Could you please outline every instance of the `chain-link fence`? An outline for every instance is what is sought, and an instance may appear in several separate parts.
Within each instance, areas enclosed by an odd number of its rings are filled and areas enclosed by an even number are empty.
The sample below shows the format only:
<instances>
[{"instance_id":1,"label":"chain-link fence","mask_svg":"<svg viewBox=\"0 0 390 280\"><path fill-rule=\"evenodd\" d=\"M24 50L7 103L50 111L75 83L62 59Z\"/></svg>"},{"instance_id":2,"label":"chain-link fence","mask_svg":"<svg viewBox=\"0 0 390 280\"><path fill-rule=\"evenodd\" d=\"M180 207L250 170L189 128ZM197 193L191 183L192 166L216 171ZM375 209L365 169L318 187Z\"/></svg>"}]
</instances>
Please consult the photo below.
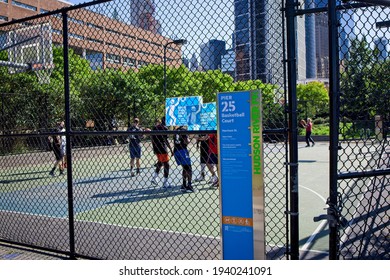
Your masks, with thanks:
<instances>
[{"instance_id":1,"label":"chain-link fence","mask_svg":"<svg viewBox=\"0 0 390 280\"><path fill-rule=\"evenodd\" d=\"M385 1L328 1L313 1L312 5L307 5L307 13L315 14L317 31L316 38L318 43L327 37L334 42L326 49L316 48L318 74L327 69L324 73L330 73L331 115L332 120L331 127L331 169L330 196L328 200L328 217L330 228L330 259L389 259L390 246L388 238L389 218L389 144L387 139L389 119L389 80L386 74L389 68L389 7L383 6ZM329 28L324 28L326 23L323 19L329 18Z\"/></svg>"},{"instance_id":2,"label":"chain-link fence","mask_svg":"<svg viewBox=\"0 0 390 280\"><path fill-rule=\"evenodd\" d=\"M348 223L340 226L340 257L347 259L390 259L389 226L389 194L390 188L389 174L390 163L388 155L390 147L386 136L389 119L390 81L386 74L390 66L388 52L389 52L390 26L384 27L377 26L389 19L390 7L372 6L357 8L350 8L340 12L341 25L340 40L344 40L340 47L340 57L343 67L340 71L340 108L341 132L345 128L340 145L338 170L340 175L339 188L340 197L339 202L342 216Z\"/></svg>"},{"instance_id":3,"label":"chain-link fence","mask_svg":"<svg viewBox=\"0 0 390 280\"><path fill-rule=\"evenodd\" d=\"M31 3L25 6L43 14L1 25L0 33L2 46L0 71L1 117L1 190L0 239L79 257L110 259L221 259L220 215L217 152L214 139L217 129L215 109L216 93L260 89L263 97L266 249L267 259L288 259L289 241L288 234L287 143L287 130L284 52L284 20L281 2L263 3L259 1L122 1L114 0L71 6L63 2L41 3L40 10ZM46 55L49 45L54 56Z\"/></svg>"}]
</instances>

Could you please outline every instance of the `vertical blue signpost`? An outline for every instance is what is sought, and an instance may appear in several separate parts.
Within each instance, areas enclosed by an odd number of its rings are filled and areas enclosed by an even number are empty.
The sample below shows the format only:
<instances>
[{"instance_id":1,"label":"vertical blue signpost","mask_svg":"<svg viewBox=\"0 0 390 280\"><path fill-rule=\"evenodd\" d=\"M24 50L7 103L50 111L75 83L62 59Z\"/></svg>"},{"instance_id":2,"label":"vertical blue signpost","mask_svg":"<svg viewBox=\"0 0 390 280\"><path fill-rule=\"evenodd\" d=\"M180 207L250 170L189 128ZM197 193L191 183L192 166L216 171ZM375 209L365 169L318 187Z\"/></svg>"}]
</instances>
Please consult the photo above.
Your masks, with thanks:
<instances>
[{"instance_id":1,"label":"vertical blue signpost","mask_svg":"<svg viewBox=\"0 0 390 280\"><path fill-rule=\"evenodd\" d=\"M265 259L264 218L263 154L262 140L261 105L261 95L259 91L219 93L217 101L218 121L219 156L220 174L222 225L222 247L223 259L232 259L236 260L245 259Z\"/></svg>"}]
</instances>

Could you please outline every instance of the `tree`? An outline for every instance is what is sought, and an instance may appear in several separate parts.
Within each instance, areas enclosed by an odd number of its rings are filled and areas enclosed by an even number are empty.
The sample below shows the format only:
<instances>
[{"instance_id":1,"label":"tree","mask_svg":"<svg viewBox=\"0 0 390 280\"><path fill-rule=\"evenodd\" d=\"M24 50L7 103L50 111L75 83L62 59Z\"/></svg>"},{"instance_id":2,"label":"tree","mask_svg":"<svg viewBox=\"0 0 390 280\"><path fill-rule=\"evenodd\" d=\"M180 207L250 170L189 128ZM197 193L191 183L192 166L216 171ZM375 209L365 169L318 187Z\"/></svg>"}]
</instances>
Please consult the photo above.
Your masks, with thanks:
<instances>
[{"instance_id":1,"label":"tree","mask_svg":"<svg viewBox=\"0 0 390 280\"><path fill-rule=\"evenodd\" d=\"M345 69L341 74L341 113L343 117L354 120L367 120L372 117L373 101L372 96L373 90L372 77L372 73L374 66L374 56L373 52L369 47L365 37L361 39L355 38L351 43L350 56L345 62Z\"/></svg>"},{"instance_id":2,"label":"tree","mask_svg":"<svg viewBox=\"0 0 390 280\"><path fill-rule=\"evenodd\" d=\"M308 117L312 118L321 117L327 116L329 111L328 109L329 99L329 95L328 91L323 83L316 81L305 84L297 84L297 95L298 103L299 119L304 119Z\"/></svg>"}]
</instances>

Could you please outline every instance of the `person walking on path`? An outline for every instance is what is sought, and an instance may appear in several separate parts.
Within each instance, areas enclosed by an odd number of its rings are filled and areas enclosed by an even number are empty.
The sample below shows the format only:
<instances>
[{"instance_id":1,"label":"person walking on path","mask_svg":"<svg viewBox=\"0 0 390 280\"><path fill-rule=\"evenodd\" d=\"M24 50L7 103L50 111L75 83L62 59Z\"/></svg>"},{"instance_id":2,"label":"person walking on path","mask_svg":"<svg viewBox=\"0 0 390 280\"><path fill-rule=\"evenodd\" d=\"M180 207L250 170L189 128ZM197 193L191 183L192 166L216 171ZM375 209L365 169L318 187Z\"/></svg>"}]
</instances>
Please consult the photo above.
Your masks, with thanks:
<instances>
[{"instance_id":1,"label":"person walking on path","mask_svg":"<svg viewBox=\"0 0 390 280\"><path fill-rule=\"evenodd\" d=\"M310 118L307 118L307 121L301 120L301 124L305 127L306 131L305 137L306 141L306 147L310 147L310 143L312 143L312 147L313 145L314 147L315 143L312 137L311 138L313 126L312 121Z\"/></svg>"},{"instance_id":2,"label":"person walking on path","mask_svg":"<svg viewBox=\"0 0 390 280\"><path fill-rule=\"evenodd\" d=\"M163 188L169 188L168 182L169 170L170 169L169 162L170 158L168 152L168 148L173 155L173 152L168 140L168 136L163 134L159 134L157 135L152 135L152 142L153 150L157 157L158 162L155 165L155 171L152 180L152 184L157 185L158 183L157 179L160 171L162 167L164 167L164 171L163 178L164 176ZM156 119L155 124L152 130L155 131L166 131L169 129L163 124L161 119Z\"/></svg>"},{"instance_id":3,"label":"person walking on path","mask_svg":"<svg viewBox=\"0 0 390 280\"><path fill-rule=\"evenodd\" d=\"M135 177L135 172L133 171L136 164L136 175L140 175L140 161L142 152L141 143L142 138L143 140L143 135L139 134L130 134L129 139L130 162L130 171L131 177ZM144 130L139 126L139 119L134 117L133 124L128 130L130 132L140 132Z\"/></svg>"}]
</instances>

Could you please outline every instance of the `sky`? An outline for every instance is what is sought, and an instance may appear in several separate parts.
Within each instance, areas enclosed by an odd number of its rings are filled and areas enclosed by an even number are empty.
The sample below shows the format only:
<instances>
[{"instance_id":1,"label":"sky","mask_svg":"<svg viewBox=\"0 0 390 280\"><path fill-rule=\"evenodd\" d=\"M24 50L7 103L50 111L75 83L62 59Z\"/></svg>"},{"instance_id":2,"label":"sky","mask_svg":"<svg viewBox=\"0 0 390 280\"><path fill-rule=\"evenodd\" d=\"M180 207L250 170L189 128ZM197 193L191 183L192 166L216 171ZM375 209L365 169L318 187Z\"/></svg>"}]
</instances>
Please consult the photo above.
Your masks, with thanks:
<instances>
[{"instance_id":1,"label":"sky","mask_svg":"<svg viewBox=\"0 0 390 280\"><path fill-rule=\"evenodd\" d=\"M211 0L207 1L203 0L154 0L156 8L155 16L162 26L162 35L174 39L186 39L188 43L182 47L183 55L190 59L194 53L199 57L199 46L203 43L205 43L212 39L224 40L227 44L227 48L232 48L232 36L234 29L234 0ZM66 0L69 2L76 4L91 2L83 0ZM127 1L125 0L114 0L114 4L119 6ZM123 11L127 12L130 10L123 6Z\"/></svg>"},{"instance_id":2,"label":"sky","mask_svg":"<svg viewBox=\"0 0 390 280\"><path fill-rule=\"evenodd\" d=\"M199 45L213 39L223 40L227 42L227 48L232 48L232 36L234 29L234 0L154 0L156 8L155 16L162 26L162 35L166 36L173 39L185 39L189 42L182 47L184 56L190 59L194 53L199 57ZM357 22L356 24L346 23L354 27L354 32L360 37L364 34L369 42L373 42L377 38L381 38L385 37L390 40L390 29L379 29L375 27L375 21L383 21L390 20L390 8L385 9L379 16L374 9L367 8L363 10L359 10L350 17ZM67 0L74 4L89 2L84 0ZM119 5L131 0L114 0L113 3ZM124 13L129 11L126 6L122 6Z\"/></svg>"}]
</instances>

